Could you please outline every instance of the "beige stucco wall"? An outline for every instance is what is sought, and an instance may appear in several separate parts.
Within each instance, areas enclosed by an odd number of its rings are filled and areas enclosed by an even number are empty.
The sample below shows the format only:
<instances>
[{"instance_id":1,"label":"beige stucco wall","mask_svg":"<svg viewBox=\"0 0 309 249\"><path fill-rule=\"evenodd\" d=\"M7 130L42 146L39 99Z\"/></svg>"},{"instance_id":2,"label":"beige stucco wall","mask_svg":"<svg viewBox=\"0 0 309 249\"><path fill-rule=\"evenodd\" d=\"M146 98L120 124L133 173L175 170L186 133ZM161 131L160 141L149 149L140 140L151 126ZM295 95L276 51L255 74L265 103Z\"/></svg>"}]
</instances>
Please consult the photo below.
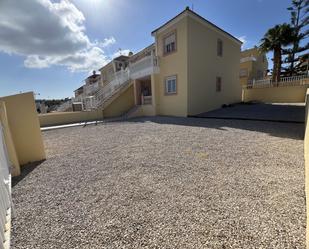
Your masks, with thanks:
<instances>
[{"instance_id":1,"label":"beige stucco wall","mask_svg":"<svg viewBox=\"0 0 309 249\"><path fill-rule=\"evenodd\" d=\"M239 70L240 52L241 44L230 38L222 33L215 30L189 17L188 20L188 100L188 115L193 115L219 108L224 104L239 102L241 101L241 87L239 83ZM223 41L223 57L217 56L217 40L220 39ZM216 92L216 77L222 77L222 92Z\"/></svg>"},{"instance_id":2,"label":"beige stucco wall","mask_svg":"<svg viewBox=\"0 0 309 249\"><path fill-rule=\"evenodd\" d=\"M134 88L132 83L124 92L123 92L117 97L105 108L104 109L103 114L104 118L115 117L121 116L122 115L128 111L133 107L135 102L134 97Z\"/></svg>"},{"instance_id":3,"label":"beige stucco wall","mask_svg":"<svg viewBox=\"0 0 309 249\"><path fill-rule=\"evenodd\" d=\"M106 85L113 79L114 73L113 61L109 63L102 68L100 69L101 75L101 85L104 86Z\"/></svg>"},{"instance_id":4,"label":"beige stucco wall","mask_svg":"<svg viewBox=\"0 0 309 249\"><path fill-rule=\"evenodd\" d=\"M4 102L0 102L0 121L2 125L4 133L4 137L10 162L12 165L12 175L14 176L18 176L20 173L20 166L17 155L14 143L8 121L6 109L5 104Z\"/></svg>"},{"instance_id":5,"label":"beige stucco wall","mask_svg":"<svg viewBox=\"0 0 309 249\"><path fill-rule=\"evenodd\" d=\"M0 100L5 103L8 121L13 140L15 147L16 152L20 165L26 164L30 162L40 161L46 158L40 127L35 105L33 92L26 93L0 98Z\"/></svg>"},{"instance_id":6,"label":"beige stucco wall","mask_svg":"<svg viewBox=\"0 0 309 249\"><path fill-rule=\"evenodd\" d=\"M76 123L89 121L93 121L103 119L102 112L103 111L87 111L83 112L59 112L43 114L38 115L41 127L60 125Z\"/></svg>"},{"instance_id":7,"label":"beige stucco wall","mask_svg":"<svg viewBox=\"0 0 309 249\"><path fill-rule=\"evenodd\" d=\"M305 96L307 88L307 86L282 86L280 87L275 87L247 89L243 89L243 100L244 102L253 101L258 101L272 103L291 103L304 102L305 100Z\"/></svg>"},{"instance_id":8,"label":"beige stucco wall","mask_svg":"<svg viewBox=\"0 0 309 249\"><path fill-rule=\"evenodd\" d=\"M267 58L265 53L261 53L257 47L251 49L245 50L241 52L241 58L251 57L252 56L256 58L256 61L249 61L241 63L240 64L240 69L247 69L248 73L248 77L240 77L240 81L241 85L245 85L249 82L247 80L258 79L258 71L262 71L265 75L268 68L268 63Z\"/></svg>"},{"instance_id":9,"label":"beige stucco wall","mask_svg":"<svg viewBox=\"0 0 309 249\"><path fill-rule=\"evenodd\" d=\"M187 18L181 19L181 21L167 29L157 34L155 38L156 40L156 50L159 57L160 73L153 76L154 84L153 96L155 96L154 101L157 115L187 116L187 108L188 110L187 101L187 39ZM163 40L164 36L176 29L177 43L177 51L171 54L164 56L163 53ZM177 75L177 94L173 95L165 95L165 78L173 75Z\"/></svg>"},{"instance_id":10,"label":"beige stucco wall","mask_svg":"<svg viewBox=\"0 0 309 249\"><path fill-rule=\"evenodd\" d=\"M240 77L240 84L243 85L247 85L249 80L249 79L253 79L253 63L252 61L248 61L246 62L240 63L240 70L243 69L247 69L247 73L248 73L246 77Z\"/></svg>"}]
</instances>

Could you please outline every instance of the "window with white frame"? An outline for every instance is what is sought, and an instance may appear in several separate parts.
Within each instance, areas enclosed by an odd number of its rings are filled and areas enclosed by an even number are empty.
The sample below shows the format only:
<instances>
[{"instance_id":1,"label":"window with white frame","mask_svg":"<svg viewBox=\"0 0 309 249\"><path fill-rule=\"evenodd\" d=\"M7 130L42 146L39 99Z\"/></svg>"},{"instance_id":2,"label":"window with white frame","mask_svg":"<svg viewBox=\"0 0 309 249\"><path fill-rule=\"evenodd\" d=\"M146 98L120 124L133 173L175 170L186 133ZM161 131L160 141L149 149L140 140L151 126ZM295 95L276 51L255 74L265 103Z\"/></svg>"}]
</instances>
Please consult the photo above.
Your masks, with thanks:
<instances>
[{"instance_id":1,"label":"window with white frame","mask_svg":"<svg viewBox=\"0 0 309 249\"><path fill-rule=\"evenodd\" d=\"M248 75L248 69L244 68L245 69L240 69L240 77L242 78L243 77L247 77Z\"/></svg>"},{"instance_id":2,"label":"window with white frame","mask_svg":"<svg viewBox=\"0 0 309 249\"><path fill-rule=\"evenodd\" d=\"M165 94L169 95L172 94L176 94L177 92L177 78L175 74L174 76L170 76L165 79Z\"/></svg>"},{"instance_id":3,"label":"window with white frame","mask_svg":"<svg viewBox=\"0 0 309 249\"><path fill-rule=\"evenodd\" d=\"M163 39L164 48L164 52L165 56L167 54L173 53L172 52L176 51L176 32L174 32L170 34Z\"/></svg>"},{"instance_id":4,"label":"window with white frame","mask_svg":"<svg viewBox=\"0 0 309 249\"><path fill-rule=\"evenodd\" d=\"M223 41L220 39L218 39L217 42L217 56L218 56L222 57L223 55Z\"/></svg>"},{"instance_id":5,"label":"window with white frame","mask_svg":"<svg viewBox=\"0 0 309 249\"><path fill-rule=\"evenodd\" d=\"M216 77L216 92L221 92L222 88L222 78L220 77Z\"/></svg>"}]
</instances>

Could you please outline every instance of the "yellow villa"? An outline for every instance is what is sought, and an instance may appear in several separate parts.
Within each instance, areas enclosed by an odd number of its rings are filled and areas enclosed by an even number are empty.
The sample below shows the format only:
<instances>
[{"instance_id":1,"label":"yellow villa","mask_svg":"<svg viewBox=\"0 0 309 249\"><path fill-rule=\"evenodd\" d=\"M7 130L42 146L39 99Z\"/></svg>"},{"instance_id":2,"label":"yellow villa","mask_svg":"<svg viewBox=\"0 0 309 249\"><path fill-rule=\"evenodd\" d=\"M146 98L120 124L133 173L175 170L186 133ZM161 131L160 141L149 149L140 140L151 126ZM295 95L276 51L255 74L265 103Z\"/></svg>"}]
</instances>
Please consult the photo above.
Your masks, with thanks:
<instances>
[{"instance_id":1,"label":"yellow villa","mask_svg":"<svg viewBox=\"0 0 309 249\"><path fill-rule=\"evenodd\" d=\"M168 115L185 117L198 114L218 108L225 104L241 102L241 87L239 83L239 68L241 41L202 17L188 8L152 32L154 43L135 54L131 53L127 56L119 56L100 69L101 75L97 80L98 90L90 92L91 101L83 100L85 110L101 110L103 117L114 117L126 114L131 117L136 116ZM76 96L75 101L82 101Z\"/></svg>"},{"instance_id":2,"label":"yellow villa","mask_svg":"<svg viewBox=\"0 0 309 249\"><path fill-rule=\"evenodd\" d=\"M251 82L249 81L256 80L260 80L266 77L268 72L268 61L265 53L260 52L258 48L254 47L255 48L248 49L241 52L240 69L240 82L242 86L246 85Z\"/></svg>"}]
</instances>

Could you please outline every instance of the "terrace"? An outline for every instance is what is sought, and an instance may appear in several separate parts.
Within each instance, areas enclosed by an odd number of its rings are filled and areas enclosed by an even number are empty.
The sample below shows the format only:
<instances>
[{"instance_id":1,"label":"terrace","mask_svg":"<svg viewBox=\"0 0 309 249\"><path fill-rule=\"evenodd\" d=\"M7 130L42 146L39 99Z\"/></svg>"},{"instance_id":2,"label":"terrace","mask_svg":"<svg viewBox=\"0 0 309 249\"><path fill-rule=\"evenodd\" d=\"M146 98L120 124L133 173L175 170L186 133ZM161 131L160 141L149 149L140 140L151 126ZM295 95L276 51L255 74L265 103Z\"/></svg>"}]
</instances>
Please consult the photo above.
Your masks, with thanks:
<instances>
[{"instance_id":1,"label":"terrace","mask_svg":"<svg viewBox=\"0 0 309 249\"><path fill-rule=\"evenodd\" d=\"M159 117L153 117L81 127L51 130L43 133L47 155L47 160L38 166L28 167L29 171L13 183L13 199L16 215L13 223L12 248L173 248L305 248L305 210L303 140L304 124L254 121Z\"/></svg>"}]
</instances>

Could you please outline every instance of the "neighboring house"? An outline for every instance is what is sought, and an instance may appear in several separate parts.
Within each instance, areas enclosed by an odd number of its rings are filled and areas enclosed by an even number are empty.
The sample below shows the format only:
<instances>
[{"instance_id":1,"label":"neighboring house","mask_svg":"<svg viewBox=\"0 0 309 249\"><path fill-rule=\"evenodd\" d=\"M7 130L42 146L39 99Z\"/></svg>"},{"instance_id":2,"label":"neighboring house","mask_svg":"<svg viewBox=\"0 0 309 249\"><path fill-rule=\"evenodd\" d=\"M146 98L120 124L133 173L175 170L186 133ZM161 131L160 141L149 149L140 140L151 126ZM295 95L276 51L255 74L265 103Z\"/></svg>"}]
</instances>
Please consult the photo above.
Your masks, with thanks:
<instances>
[{"instance_id":1,"label":"neighboring house","mask_svg":"<svg viewBox=\"0 0 309 249\"><path fill-rule=\"evenodd\" d=\"M93 96L94 96L96 92L100 90L102 86L101 79L101 75L96 73L96 71L93 71L92 75L89 76L85 79L84 84L75 90L74 91L74 98L67 101L60 105L57 109L58 112L73 111L81 110L85 107L83 106L88 106L88 109L93 109Z\"/></svg>"},{"instance_id":2,"label":"neighboring house","mask_svg":"<svg viewBox=\"0 0 309 249\"><path fill-rule=\"evenodd\" d=\"M97 91L101 86L101 75L96 73L96 71L93 71L92 75L89 76L85 79L84 84L75 90L74 91L75 98L77 98L80 96L86 97L89 96L93 95L93 93Z\"/></svg>"},{"instance_id":3,"label":"neighboring house","mask_svg":"<svg viewBox=\"0 0 309 249\"><path fill-rule=\"evenodd\" d=\"M240 69L240 81L241 85L245 85L249 84L254 80L259 80L263 79L267 76L268 70L268 63L267 58L265 53L260 52L258 48L254 47L255 48L248 49L241 52Z\"/></svg>"},{"instance_id":4,"label":"neighboring house","mask_svg":"<svg viewBox=\"0 0 309 249\"><path fill-rule=\"evenodd\" d=\"M118 116L125 114L129 116L169 115L186 117L219 108L224 104L236 103L241 101L241 87L239 83L239 70L240 52L242 43L236 38L187 8L185 10L152 32L155 42L137 53L118 57L100 69L102 88L93 95L94 102L92 103L96 109L102 110L104 117ZM86 106L85 109L93 109Z\"/></svg>"},{"instance_id":5,"label":"neighboring house","mask_svg":"<svg viewBox=\"0 0 309 249\"><path fill-rule=\"evenodd\" d=\"M96 73L96 71L93 71L93 74L85 79L85 85L83 87L83 92L86 96L90 96L95 92L98 90L101 85L101 75Z\"/></svg>"},{"instance_id":6,"label":"neighboring house","mask_svg":"<svg viewBox=\"0 0 309 249\"><path fill-rule=\"evenodd\" d=\"M100 69L99 70L101 73L101 85L104 86L108 84L110 82L115 78L115 73L121 71L121 70L125 70L128 66L129 62L129 56L121 55L115 58L110 62L106 65L104 66Z\"/></svg>"},{"instance_id":7,"label":"neighboring house","mask_svg":"<svg viewBox=\"0 0 309 249\"><path fill-rule=\"evenodd\" d=\"M83 86L80 87L74 91L74 92L75 97L79 97L78 96L83 94L84 93L83 88Z\"/></svg>"}]
</instances>

